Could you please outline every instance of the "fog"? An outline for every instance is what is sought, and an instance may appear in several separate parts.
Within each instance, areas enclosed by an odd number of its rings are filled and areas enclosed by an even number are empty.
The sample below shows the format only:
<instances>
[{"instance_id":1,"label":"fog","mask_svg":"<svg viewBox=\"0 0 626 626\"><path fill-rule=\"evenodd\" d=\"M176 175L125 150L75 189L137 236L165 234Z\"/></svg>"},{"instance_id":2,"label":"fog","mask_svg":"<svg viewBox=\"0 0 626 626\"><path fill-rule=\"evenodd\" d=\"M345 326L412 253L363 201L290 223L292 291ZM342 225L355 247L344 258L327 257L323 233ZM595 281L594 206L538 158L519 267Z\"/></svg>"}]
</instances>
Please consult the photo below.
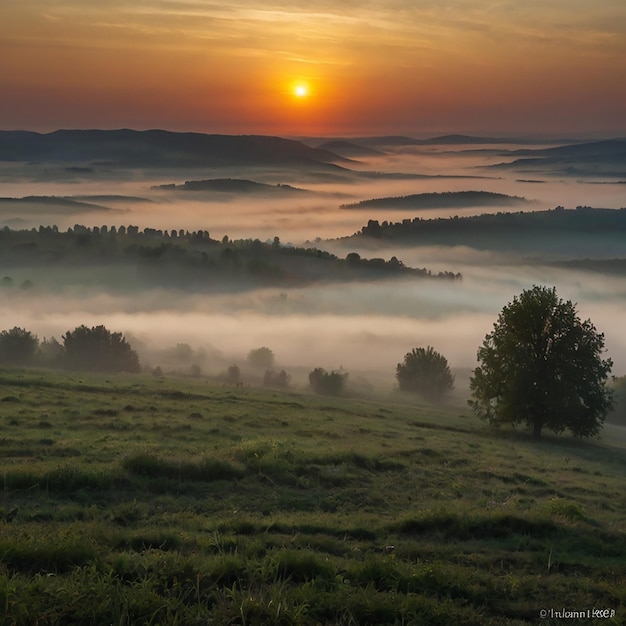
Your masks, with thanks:
<instances>
[{"instance_id":1,"label":"fog","mask_svg":"<svg viewBox=\"0 0 626 626\"><path fill-rule=\"evenodd\" d=\"M462 284L422 280L313 286L288 290L266 289L243 293L205 296L178 292L150 291L133 295L116 295L84 291L79 297L68 292L53 294L17 293L5 299L0 310L0 327L9 328L16 325L28 328L41 337L56 337L80 324L93 325L102 324L136 338L140 357L182 342L216 356L204 368L207 373L218 373L227 362L241 362L252 347L267 346L273 350L281 367L342 367L352 372L376 372L392 384L394 367L412 347L431 345L446 356L453 368L475 367L476 350L493 325L501 308L523 289L535 284L556 285L558 294L577 303L581 318L590 318L605 336L608 353L615 361L614 374L626 374L626 338L623 332L623 315L626 298L626 285L619 279L590 280L589 274L553 271L542 273L541 268L490 269L479 267L468 269ZM159 365L151 355L151 365Z\"/></svg>"},{"instance_id":2,"label":"fog","mask_svg":"<svg viewBox=\"0 0 626 626\"><path fill-rule=\"evenodd\" d=\"M0 225L29 228L54 221L62 229L78 223L90 226L131 224L162 229L206 229L216 238L271 238L278 235L284 242L299 243L308 240L346 236L356 232L370 219L396 221L417 216L415 210L341 209L340 205L373 198L435 192L478 190L524 197L533 203L515 208L501 206L422 210L419 215L426 218L471 215L489 212L548 209L560 205L571 208L582 204L602 208L619 208L624 205L624 186L613 179L595 176L582 180L537 172L532 175L485 167L514 159L506 151L520 146L476 147L470 146L440 147L395 149L384 155L348 163L349 170L323 170L250 167L228 168L135 170L108 168L87 173L75 173L73 169L33 164L3 164L0 170L3 197L48 196L64 197L114 195L145 198L152 202L135 202L123 198L94 202L111 210L51 215L49 208L43 211L0 205ZM154 186L215 178L237 178L275 185L288 184L306 190L300 194L278 194L271 196L158 190Z\"/></svg>"},{"instance_id":3,"label":"fog","mask_svg":"<svg viewBox=\"0 0 626 626\"><path fill-rule=\"evenodd\" d=\"M413 347L431 345L447 357L453 370L461 371L475 366L476 350L493 325L499 311L515 295L534 284L556 285L558 296L577 302L581 318L590 318L606 338L607 354L615 360L614 374L626 374L626 337L623 332L626 284L623 278L559 269L548 265L528 264L518 255L459 247L384 248L374 251L319 241L315 244L343 256L352 249L366 256L398 257L408 266L463 273L462 282L410 279L341 284L324 284L288 289L260 289L246 292L205 295L180 291L147 290L138 285L134 293L108 292L95 286L57 287L43 279L45 270L33 276L33 269L0 268L18 280L43 278L37 289L27 292L13 290L0 296L0 328L25 327L42 337L57 337L80 324L101 325L128 334L146 365L157 366L164 350L182 342L204 351L203 373L218 374L228 363L243 362L250 349L266 345L274 351L279 368L343 367L353 376L365 376L392 388L395 366ZM70 174L55 179L52 173L5 164L0 170L3 196L17 198L28 196L132 196L151 200L144 203L121 197L97 201L110 211L52 212L5 203L0 208L0 224L23 229L56 223L62 230L77 223L92 226L129 224L162 229L208 230L213 238L280 238L282 243L341 237L357 232L369 219L396 221L417 216L441 217L520 209L501 207L416 211L344 210L339 205L371 198L429 192L480 190L523 196L533 201L524 210L583 205L612 208L623 206L623 184L598 184L537 174L532 177L542 183L519 182L524 177L512 172L483 168L507 159L499 148L451 154L450 149L404 150L349 165L361 175L346 173L343 180L325 181L309 171L260 169L195 171L136 171L121 177L114 170L95 177ZM210 178L242 178L270 184L288 184L308 191L267 196L163 190L154 186ZM573 249L569 258L582 258ZM397 172L405 177L384 177Z\"/></svg>"}]
</instances>

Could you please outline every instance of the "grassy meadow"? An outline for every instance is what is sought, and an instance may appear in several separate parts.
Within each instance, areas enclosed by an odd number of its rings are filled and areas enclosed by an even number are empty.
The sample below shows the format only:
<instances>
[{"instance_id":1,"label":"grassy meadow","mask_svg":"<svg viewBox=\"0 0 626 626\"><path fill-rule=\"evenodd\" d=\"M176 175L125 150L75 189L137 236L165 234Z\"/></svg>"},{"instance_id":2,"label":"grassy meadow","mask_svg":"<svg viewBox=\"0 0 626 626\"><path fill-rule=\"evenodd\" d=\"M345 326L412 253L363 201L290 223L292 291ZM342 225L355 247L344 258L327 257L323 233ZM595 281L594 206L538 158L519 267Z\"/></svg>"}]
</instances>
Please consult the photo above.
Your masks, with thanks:
<instances>
[{"instance_id":1,"label":"grassy meadow","mask_svg":"<svg viewBox=\"0 0 626 626\"><path fill-rule=\"evenodd\" d=\"M393 394L370 399L326 398L303 393L211 385L204 380L62 373L33 370L0 370L0 623L9 625L133 624L350 625L364 624L493 625L579 623L623 624L626 617L626 430L606 425L601 440L584 441L547 436L537 444L525 432L489 430L463 406L433 407ZM555 616L540 620L540 609L583 611L595 609L614 610L613 617L561 621Z\"/></svg>"}]
</instances>

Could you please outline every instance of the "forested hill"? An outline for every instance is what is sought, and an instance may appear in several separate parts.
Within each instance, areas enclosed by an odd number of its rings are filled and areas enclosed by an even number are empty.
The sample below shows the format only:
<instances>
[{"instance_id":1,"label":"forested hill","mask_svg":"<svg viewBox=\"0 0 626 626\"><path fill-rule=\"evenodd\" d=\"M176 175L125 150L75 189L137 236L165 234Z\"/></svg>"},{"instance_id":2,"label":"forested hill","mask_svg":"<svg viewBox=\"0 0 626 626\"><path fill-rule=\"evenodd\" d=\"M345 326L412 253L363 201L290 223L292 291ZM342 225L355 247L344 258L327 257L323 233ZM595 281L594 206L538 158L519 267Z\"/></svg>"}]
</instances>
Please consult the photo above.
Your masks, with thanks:
<instances>
[{"instance_id":1,"label":"forested hill","mask_svg":"<svg viewBox=\"0 0 626 626\"><path fill-rule=\"evenodd\" d=\"M298 287L320 282L363 281L400 278L431 279L460 279L462 275L449 272L433 274L428 270L408 267L395 257L387 261L381 258L366 259L352 251L343 259L331 253L314 248L304 248L281 244L278 238L265 242L255 239L231 240L226 237L219 241L212 239L207 231L165 231L148 228L141 230L137 226L89 228L77 225L62 233L55 227L41 227L37 230L0 230L0 265L2 272L0 287L46 287L46 281L57 286L78 285L109 289L134 290L157 288L171 288L204 292L235 291L267 286ZM13 275L23 277L13 281Z\"/></svg>"},{"instance_id":2,"label":"forested hill","mask_svg":"<svg viewBox=\"0 0 626 626\"><path fill-rule=\"evenodd\" d=\"M298 194L307 193L307 190L284 184L272 185L245 179L237 179L228 178L224 179L191 180L180 184L166 184L156 185L151 188L158 190L192 192L208 192L264 195L288 194Z\"/></svg>"},{"instance_id":3,"label":"forested hill","mask_svg":"<svg viewBox=\"0 0 626 626\"><path fill-rule=\"evenodd\" d=\"M568 145L539 149L522 149L511 152L506 156L516 156L515 160L492 165L486 167L494 169L511 169L519 171L549 173L567 176L601 176L610 178L623 176L626 165L626 139L607 140Z\"/></svg>"},{"instance_id":4,"label":"forested hill","mask_svg":"<svg viewBox=\"0 0 626 626\"><path fill-rule=\"evenodd\" d=\"M327 150L309 147L298 141L278 137L249 135L245 136L171 132L160 130L139 131L124 129L120 130L61 130L46 134L22 131L0 131L0 161L83 163L103 162L116 165L138 166L169 166L173 167L196 166L250 165L325 165L338 163L347 160Z\"/></svg>"},{"instance_id":5,"label":"forested hill","mask_svg":"<svg viewBox=\"0 0 626 626\"><path fill-rule=\"evenodd\" d=\"M341 209L370 209L374 208L398 210L417 210L424 209L478 207L494 206L499 207L514 206L530 202L522 197L498 193L482 191L457 191L455 192L439 192L412 194L404 196L376 198L349 204L342 205Z\"/></svg>"},{"instance_id":6,"label":"forested hill","mask_svg":"<svg viewBox=\"0 0 626 626\"><path fill-rule=\"evenodd\" d=\"M503 249L527 245L530 250L537 241L552 242L556 248L561 241L572 240L594 241L596 246L601 241L615 241L623 244L626 253L626 209L596 209L588 207L569 209L559 207L547 211L482 214L477 216L425 219L419 218L407 219L394 223L385 221L371 220L358 232L342 241L349 246L357 241L364 243L368 242L383 245L394 243L402 245L465 245L491 249Z\"/></svg>"}]
</instances>

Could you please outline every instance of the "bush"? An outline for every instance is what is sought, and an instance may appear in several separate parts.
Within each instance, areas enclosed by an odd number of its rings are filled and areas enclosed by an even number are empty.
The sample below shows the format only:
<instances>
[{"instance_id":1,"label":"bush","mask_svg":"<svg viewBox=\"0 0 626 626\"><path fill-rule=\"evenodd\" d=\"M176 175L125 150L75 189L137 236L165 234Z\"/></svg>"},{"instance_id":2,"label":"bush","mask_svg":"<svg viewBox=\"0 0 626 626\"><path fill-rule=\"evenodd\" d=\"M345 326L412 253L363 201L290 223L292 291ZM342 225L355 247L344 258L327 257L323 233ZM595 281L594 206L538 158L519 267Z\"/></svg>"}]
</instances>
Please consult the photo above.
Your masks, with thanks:
<instances>
[{"instance_id":1,"label":"bush","mask_svg":"<svg viewBox=\"0 0 626 626\"><path fill-rule=\"evenodd\" d=\"M265 387L287 388L290 382L290 378L286 371L282 370L277 373L270 369L265 372L263 383Z\"/></svg>"},{"instance_id":2,"label":"bush","mask_svg":"<svg viewBox=\"0 0 626 626\"><path fill-rule=\"evenodd\" d=\"M241 372L239 367L235 364L228 367L226 378L228 383L235 384L239 384L241 379Z\"/></svg>"},{"instance_id":3,"label":"bush","mask_svg":"<svg viewBox=\"0 0 626 626\"><path fill-rule=\"evenodd\" d=\"M317 367L309 375L309 381L311 389L317 394L328 395L339 395L343 391L348 377L348 373L334 370L329 373L325 369Z\"/></svg>"},{"instance_id":4,"label":"bush","mask_svg":"<svg viewBox=\"0 0 626 626\"><path fill-rule=\"evenodd\" d=\"M451 372L446 358L429 346L425 349L421 347L415 348L405 355L403 362L398 364L396 368L396 377L398 381L400 390L417 393L430 400L439 400L442 396L453 388L454 382L454 377Z\"/></svg>"}]
</instances>

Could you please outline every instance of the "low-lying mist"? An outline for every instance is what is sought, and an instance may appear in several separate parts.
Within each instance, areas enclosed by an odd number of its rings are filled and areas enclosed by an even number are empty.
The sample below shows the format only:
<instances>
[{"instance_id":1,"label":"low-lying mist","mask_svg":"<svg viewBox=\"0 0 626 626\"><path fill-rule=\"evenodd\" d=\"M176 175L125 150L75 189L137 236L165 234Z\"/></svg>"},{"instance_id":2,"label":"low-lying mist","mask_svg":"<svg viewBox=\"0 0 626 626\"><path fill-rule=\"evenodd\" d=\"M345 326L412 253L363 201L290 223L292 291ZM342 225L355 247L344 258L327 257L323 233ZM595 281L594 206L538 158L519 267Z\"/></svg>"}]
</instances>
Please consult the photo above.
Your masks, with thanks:
<instances>
[{"instance_id":1,"label":"low-lying mist","mask_svg":"<svg viewBox=\"0 0 626 626\"><path fill-rule=\"evenodd\" d=\"M384 155L348 163L350 170L322 171L300 168L237 167L205 168L118 169L87 164L83 174L80 167L66 168L52 172L44 165L4 165L0 170L3 197L48 196L73 197L118 195L117 199L100 200L96 203L111 208L109 213L98 210L81 212L76 210L51 214L49 210L0 209L0 225L29 228L56 223L62 230L77 223L89 226L135 224L142 228L208 230L214 238L259 238L263 240L276 236L295 244L308 240L346 236L358 231L370 219L397 221L419 215L426 218L470 215L519 209L503 206L420 210L340 209L340 205L375 198L437 192L484 191L524 197L534 202L523 210L541 210L561 205L569 208L581 205L619 209L624 203L623 186L609 180L602 184L587 184L598 179L580 180L553 176L539 169L531 178L513 171L493 170L486 167L512 158L503 153L504 145L493 151L463 150L472 146L415 148L396 148ZM244 179L274 185L287 184L305 190L301 194L269 197L251 194L208 193L154 188L164 184L180 185L189 180L207 180L224 178ZM145 198L151 202L137 202L133 198Z\"/></svg>"},{"instance_id":2,"label":"low-lying mist","mask_svg":"<svg viewBox=\"0 0 626 626\"><path fill-rule=\"evenodd\" d=\"M57 337L78 325L106 325L109 329L124 332L134 339L142 360L155 367L158 352L183 342L210 355L202 369L208 374L220 372L228 362L242 362L250 350L263 345L273 349L279 367L342 368L355 373L373 373L392 384L396 365L413 347L431 345L445 356L453 369L474 368L477 348L491 329L500 310L517 294L535 284L556 285L559 297L577 302L580 317L591 318L598 330L605 333L608 355L615 360L614 374L626 374L626 338L623 333L623 316L626 288L621 278L602 278L588 273L533 266L486 267L464 265L462 282L435 281L420 279L344 284L322 284L296 289L259 289L247 292L203 295L174 290L141 290L140 285L132 295L104 293L96 288L56 292L14 290L3 298L0 314L0 328L25 327L41 337Z\"/></svg>"},{"instance_id":3,"label":"low-lying mist","mask_svg":"<svg viewBox=\"0 0 626 626\"><path fill-rule=\"evenodd\" d=\"M516 210L502 207L409 211L370 209L342 210L339 205L373 198L448 191L479 190L521 196L536 202L527 210L584 205L613 208L623 206L623 187L613 181L572 180L536 171L531 178L509 171L484 168L508 159L501 146L494 150L453 153L451 148L405 149L349 165L355 172L319 172L270 168L108 171L98 165L88 171L47 171L44 166L3 165L0 171L4 197L45 196L72 197L109 196L96 201L112 210L51 212L9 208L0 213L0 224L22 229L55 224L62 230L77 223L91 226L131 224L158 229L208 230L212 237L271 239L278 235L282 243L310 241L343 257L352 250L368 257L397 257L408 266L463 273L463 281L395 280L247 291L205 295L176 290L146 290L132 274L123 277L133 289L111 293L85 280L79 289L48 282L45 268L0 268L2 275L10 273L17 285L26 279L36 284L34 290L5 289L0 292L0 329L22 326L42 337L57 337L79 325L105 325L111 330L127 333L146 365L157 366L168 350L182 342L201 352L206 375L219 373L228 363L243 362L249 350L265 345L275 353L277 368L345 368L353 377L375 378L393 387L395 367L413 347L431 345L446 357L454 371L466 371L476 365L476 352L504 305L533 284L556 285L559 297L577 302L581 318L590 318L605 336L608 355L615 360L614 374L626 374L626 338L623 323L626 288L623 279L529 263L521 253L479 251L465 247L413 247L348 248L322 239L352 235L371 219L394 221L419 217L439 217ZM275 185L288 184L308 191L283 197L154 189L155 185L231 177ZM77 267L73 271L83 275L92 269ZM574 246L568 258L580 258Z\"/></svg>"}]
</instances>

